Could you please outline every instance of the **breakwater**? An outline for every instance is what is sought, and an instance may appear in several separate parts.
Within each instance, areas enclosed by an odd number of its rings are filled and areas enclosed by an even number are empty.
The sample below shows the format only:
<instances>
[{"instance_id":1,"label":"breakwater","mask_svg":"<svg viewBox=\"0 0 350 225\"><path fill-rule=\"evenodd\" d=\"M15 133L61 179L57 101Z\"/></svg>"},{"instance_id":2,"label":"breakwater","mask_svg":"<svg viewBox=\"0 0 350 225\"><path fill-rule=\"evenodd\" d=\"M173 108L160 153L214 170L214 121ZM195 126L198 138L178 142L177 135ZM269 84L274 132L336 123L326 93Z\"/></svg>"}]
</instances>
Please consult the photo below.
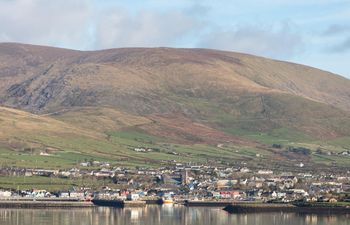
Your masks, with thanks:
<instances>
[{"instance_id":1,"label":"breakwater","mask_svg":"<svg viewBox=\"0 0 350 225\"><path fill-rule=\"evenodd\" d=\"M92 203L97 206L103 206L120 208L131 207L142 207L146 206L146 201L133 201L115 200L108 200L98 199L94 199L93 201L92 199Z\"/></svg>"},{"instance_id":2,"label":"breakwater","mask_svg":"<svg viewBox=\"0 0 350 225\"><path fill-rule=\"evenodd\" d=\"M163 204L162 200L160 199L146 199L142 201L145 201L147 205L159 205Z\"/></svg>"},{"instance_id":3,"label":"breakwater","mask_svg":"<svg viewBox=\"0 0 350 225\"><path fill-rule=\"evenodd\" d=\"M325 214L330 214L341 213L350 214L350 207L343 206L325 205L319 206L321 205L306 205L300 206L302 205L284 204L275 204L261 203L255 204L253 203L249 204L232 204L225 206L224 210L230 213L248 213L271 212L291 212L302 213Z\"/></svg>"},{"instance_id":4,"label":"breakwater","mask_svg":"<svg viewBox=\"0 0 350 225\"><path fill-rule=\"evenodd\" d=\"M22 201L15 201L11 200L11 201L7 200L3 201L4 200L0 201L0 208L32 208L30 209L37 208L81 208L94 207L94 204L90 202L67 201L42 201L44 200L39 201L31 200L33 201L28 200Z\"/></svg>"},{"instance_id":5,"label":"breakwater","mask_svg":"<svg viewBox=\"0 0 350 225\"><path fill-rule=\"evenodd\" d=\"M185 200L184 203L185 206L192 207L225 207L232 204L234 202L230 201L203 201L189 200Z\"/></svg>"}]
</instances>

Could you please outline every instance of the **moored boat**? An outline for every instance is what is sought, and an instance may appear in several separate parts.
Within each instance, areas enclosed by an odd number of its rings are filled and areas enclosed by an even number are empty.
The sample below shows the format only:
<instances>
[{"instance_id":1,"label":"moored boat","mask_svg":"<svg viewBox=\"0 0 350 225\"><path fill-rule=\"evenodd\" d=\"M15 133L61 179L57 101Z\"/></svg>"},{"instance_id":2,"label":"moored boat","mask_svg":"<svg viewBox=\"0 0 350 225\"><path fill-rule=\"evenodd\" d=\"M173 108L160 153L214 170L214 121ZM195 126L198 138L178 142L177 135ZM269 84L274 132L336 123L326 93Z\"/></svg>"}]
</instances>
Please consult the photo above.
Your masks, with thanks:
<instances>
[{"instance_id":1,"label":"moored boat","mask_svg":"<svg viewBox=\"0 0 350 225\"><path fill-rule=\"evenodd\" d=\"M162 200L162 204L174 204L174 200L172 198L168 197L169 198L163 198Z\"/></svg>"}]
</instances>

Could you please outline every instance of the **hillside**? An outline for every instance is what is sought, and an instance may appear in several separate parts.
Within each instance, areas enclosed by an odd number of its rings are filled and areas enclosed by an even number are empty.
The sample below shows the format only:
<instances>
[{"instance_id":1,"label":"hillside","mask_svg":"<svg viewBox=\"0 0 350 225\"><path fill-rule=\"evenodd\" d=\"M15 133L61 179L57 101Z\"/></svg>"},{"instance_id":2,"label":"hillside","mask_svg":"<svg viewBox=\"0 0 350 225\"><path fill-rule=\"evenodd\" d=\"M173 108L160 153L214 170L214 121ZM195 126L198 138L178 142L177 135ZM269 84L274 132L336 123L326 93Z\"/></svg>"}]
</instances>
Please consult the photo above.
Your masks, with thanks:
<instances>
[{"instance_id":1,"label":"hillside","mask_svg":"<svg viewBox=\"0 0 350 225\"><path fill-rule=\"evenodd\" d=\"M127 49L115 49L85 52L47 47L8 43L2 43L0 47L0 103L3 107L1 123L12 126L13 131L5 133L2 125L1 140L4 151L21 151L28 148L23 146L36 144L33 148L38 152L50 148L57 149L62 152L73 152L80 155L73 164L84 158L97 157L119 161L128 160L130 165L156 163L162 160L206 161L211 159L224 160L235 162L254 158L258 152L269 157L264 162L270 163L285 158L297 161L304 160L311 163L321 163L347 165L350 160L339 157L338 153L350 149L350 81L340 76L306 66L237 53L203 49L137 48ZM301 156L287 151L290 146L303 146L319 153L306 156ZM153 148L158 150L152 153L135 153L132 149L142 146ZM23 117L13 118L14 108L22 111L15 111L30 119L30 125L22 121ZM282 149L271 148L272 144L282 144ZM10 141L20 139L19 144L13 145ZM32 131L26 130L26 126L34 127ZM333 152L330 156L319 152ZM179 155L170 155L176 151Z\"/></svg>"}]
</instances>

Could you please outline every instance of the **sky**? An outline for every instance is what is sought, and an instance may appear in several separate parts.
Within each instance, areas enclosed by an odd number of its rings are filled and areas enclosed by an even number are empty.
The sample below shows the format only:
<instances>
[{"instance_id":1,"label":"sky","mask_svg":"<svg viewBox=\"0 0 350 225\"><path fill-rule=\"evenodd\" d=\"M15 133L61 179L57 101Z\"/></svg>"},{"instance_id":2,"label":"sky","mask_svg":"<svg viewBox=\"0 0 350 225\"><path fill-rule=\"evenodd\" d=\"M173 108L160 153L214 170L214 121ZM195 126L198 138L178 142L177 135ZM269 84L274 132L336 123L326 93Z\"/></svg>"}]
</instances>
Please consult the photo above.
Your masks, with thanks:
<instances>
[{"instance_id":1,"label":"sky","mask_svg":"<svg viewBox=\"0 0 350 225\"><path fill-rule=\"evenodd\" d=\"M16 42L60 47L81 50L91 50L126 47L169 47L192 48L209 48L247 53L265 57L308 65L329 71L350 78L350 0L195 0L42 0L0 0L0 42Z\"/></svg>"}]
</instances>

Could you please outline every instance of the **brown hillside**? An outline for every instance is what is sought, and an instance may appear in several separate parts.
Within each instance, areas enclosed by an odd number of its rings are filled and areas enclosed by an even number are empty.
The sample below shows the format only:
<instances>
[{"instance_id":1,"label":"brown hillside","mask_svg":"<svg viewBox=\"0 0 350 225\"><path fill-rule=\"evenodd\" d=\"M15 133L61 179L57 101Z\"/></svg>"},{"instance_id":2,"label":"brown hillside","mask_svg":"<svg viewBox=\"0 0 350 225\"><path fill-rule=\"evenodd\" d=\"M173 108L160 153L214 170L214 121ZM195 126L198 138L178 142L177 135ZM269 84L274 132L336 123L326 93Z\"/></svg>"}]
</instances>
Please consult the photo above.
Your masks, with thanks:
<instances>
[{"instance_id":1,"label":"brown hillside","mask_svg":"<svg viewBox=\"0 0 350 225\"><path fill-rule=\"evenodd\" d=\"M201 126L220 131L233 129L263 132L284 127L302 132L320 138L340 137L349 134L350 88L350 81L342 77L323 71L305 66L237 53L200 49L139 48L127 49L115 49L85 52L47 47L7 43L0 45L0 104L40 114L60 112L65 109L65 115L56 118L74 123L85 128L84 118L90 118L84 108L96 109L100 107L115 109L119 112L137 117L159 118L159 126L148 132L160 134L162 129L167 134L180 137L189 130L198 129L199 138L207 138L212 135L219 135L199 131ZM182 121L188 120L199 125L194 127L189 123L183 122L183 129L176 129L160 117L154 115L182 115L182 119L175 116L171 119ZM110 123L110 129L119 129L117 124ZM81 115L81 120L72 119L72 115ZM96 115L103 115L110 112L105 111ZM109 121L114 116L102 121Z\"/></svg>"}]
</instances>

